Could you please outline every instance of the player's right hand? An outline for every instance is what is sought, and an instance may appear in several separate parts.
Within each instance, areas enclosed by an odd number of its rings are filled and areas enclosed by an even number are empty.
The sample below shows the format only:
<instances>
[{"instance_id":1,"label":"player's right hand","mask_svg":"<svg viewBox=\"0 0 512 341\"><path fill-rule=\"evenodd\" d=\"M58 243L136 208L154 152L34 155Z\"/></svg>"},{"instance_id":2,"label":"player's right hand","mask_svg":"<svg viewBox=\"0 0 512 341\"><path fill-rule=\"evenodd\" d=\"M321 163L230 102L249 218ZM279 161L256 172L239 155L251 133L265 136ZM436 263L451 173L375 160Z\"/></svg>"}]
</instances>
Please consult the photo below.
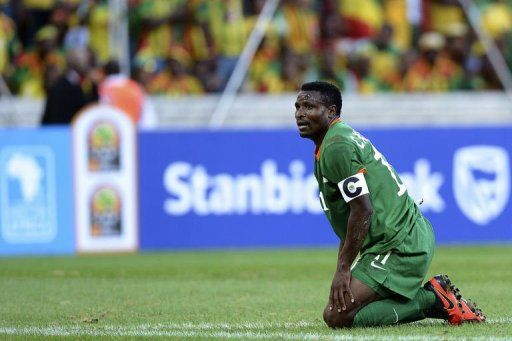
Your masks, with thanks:
<instances>
[{"instance_id":1,"label":"player's right hand","mask_svg":"<svg viewBox=\"0 0 512 341\"><path fill-rule=\"evenodd\" d=\"M329 299L329 304L330 310L336 309L339 312L347 310L347 307L345 299L345 293L348 297L354 303L354 298L350 288L351 276L350 270L347 271L336 271L333 280L331 287Z\"/></svg>"}]
</instances>

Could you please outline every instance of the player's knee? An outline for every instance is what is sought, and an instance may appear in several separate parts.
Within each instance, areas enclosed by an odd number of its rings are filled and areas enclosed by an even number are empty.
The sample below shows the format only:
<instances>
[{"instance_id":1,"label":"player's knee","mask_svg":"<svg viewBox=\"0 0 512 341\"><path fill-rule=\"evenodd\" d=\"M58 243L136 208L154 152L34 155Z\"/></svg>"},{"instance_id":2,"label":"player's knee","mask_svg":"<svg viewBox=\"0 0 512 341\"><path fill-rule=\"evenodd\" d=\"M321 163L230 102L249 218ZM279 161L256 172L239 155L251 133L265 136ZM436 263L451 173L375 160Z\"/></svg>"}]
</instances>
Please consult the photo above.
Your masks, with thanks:
<instances>
[{"instance_id":1,"label":"player's knee","mask_svg":"<svg viewBox=\"0 0 512 341\"><path fill-rule=\"evenodd\" d=\"M324 309L323 316L324 322L326 323L328 327L333 328L346 328L351 326L352 324L352 320L351 316L347 313L343 311L339 312L335 310L330 310L328 306Z\"/></svg>"}]
</instances>

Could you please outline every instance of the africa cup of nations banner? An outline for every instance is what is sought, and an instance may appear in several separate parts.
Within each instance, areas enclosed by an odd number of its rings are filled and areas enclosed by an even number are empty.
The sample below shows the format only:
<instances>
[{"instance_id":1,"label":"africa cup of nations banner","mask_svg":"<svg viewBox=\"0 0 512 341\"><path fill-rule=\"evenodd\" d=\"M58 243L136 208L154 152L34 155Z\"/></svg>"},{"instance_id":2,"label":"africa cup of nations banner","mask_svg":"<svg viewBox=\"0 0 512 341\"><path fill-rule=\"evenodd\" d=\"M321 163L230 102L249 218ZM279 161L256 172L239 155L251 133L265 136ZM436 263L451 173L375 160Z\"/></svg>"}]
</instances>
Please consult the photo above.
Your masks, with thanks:
<instances>
[{"instance_id":1,"label":"africa cup of nations banner","mask_svg":"<svg viewBox=\"0 0 512 341\"><path fill-rule=\"evenodd\" d=\"M310 140L301 139L296 131L232 131L146 132L139 134L140 249L249 247L270 246L310 246L335 245L337 241L321 209L317 184L313 174L314 146ZM438 243L512 242L512 206L510 198L511 179L512 127L471 127L473 128L360 129L361 133L368 138L398 172L410 195L418 202L422 201L420 208L432 222Z\"/></svg>"},{"instance_id":2,"label":"africa cup of nations banner","mask_svg":"<svg viewBox=\"0 0 512 341\"><path fill-rule=\"evenodd\" d=\"M65 254L74 252L74 245L71 148L71 135L69 129L65 127L49 127L45 129L22 128L0 129L0 255L25 254Z\"/></svg>"},{"instance_id":3,"label":"africa cup of nations banner","mask_svg":"<svg viewBox=\"0 0 512 341\"><path fill-rule=\"evenodd\" d=\"M74 170L77 252L97 252L130 251L136 250L138 237L137 193L136 180L136 130L130 118L118 109L107 105L97 105L88 107L79 114L72 127L73 138Z\"/></svg>"}]
</instances>

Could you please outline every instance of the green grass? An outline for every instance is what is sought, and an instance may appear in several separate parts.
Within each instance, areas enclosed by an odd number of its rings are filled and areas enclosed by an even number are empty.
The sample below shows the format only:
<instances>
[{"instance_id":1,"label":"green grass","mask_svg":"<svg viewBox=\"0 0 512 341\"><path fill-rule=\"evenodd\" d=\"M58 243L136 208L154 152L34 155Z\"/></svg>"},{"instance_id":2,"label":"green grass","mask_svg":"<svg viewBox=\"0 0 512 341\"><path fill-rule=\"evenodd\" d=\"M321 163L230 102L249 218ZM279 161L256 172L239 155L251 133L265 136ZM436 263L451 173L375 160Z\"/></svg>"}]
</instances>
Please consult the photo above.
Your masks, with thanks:
<instances>
[{"instance_id":1,"label":"green grass","mask_svg":"<svg viewBox=\"0 0 512 341\"><path fill-rule=\"evenodd\" d=\"M512 292L512 246L490 246L486 247L441 247L437 249L430 273L448 273L463 294L476 300L489 318L489 324L454 327L427 320L415 324L376 328L363 328L347 330L330 330L323 323L321 315L326 302L335 264L336 249L310 250L269 250L247 251L158 253L134 255L110 255L32 258L0 258L0 338L37 339L68 335L73 338L93 339L98 336L109 337L137 338L143 335L166 338L265 338L275 339L334 338L410 339L493 338L506 338L512 336Z\"/></svg>"}]
</instances>

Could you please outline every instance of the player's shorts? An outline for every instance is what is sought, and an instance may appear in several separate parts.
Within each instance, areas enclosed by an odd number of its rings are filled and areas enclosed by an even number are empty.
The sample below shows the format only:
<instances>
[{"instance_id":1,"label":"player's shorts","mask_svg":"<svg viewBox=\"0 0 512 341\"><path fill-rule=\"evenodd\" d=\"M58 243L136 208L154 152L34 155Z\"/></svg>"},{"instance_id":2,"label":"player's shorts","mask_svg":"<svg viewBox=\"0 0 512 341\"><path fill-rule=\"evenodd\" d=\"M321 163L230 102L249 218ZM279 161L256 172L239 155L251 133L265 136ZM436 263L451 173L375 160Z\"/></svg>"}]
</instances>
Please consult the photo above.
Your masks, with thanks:
<instances>
[{"instance_id":1,"label":"player's shorts","mask_svg":"<svg viewBox=\"0 0 512 341\"><path fill-rule=\"evenodd\" d=\"M365 254L352 266L352 275L358 279L369 287L383 298L394 296L397 294L410 299L414 298L418 290L422 285L426 274L428 270L434 254L434 235L431 224L427 219L422 217L416 223L402 243L393 249L383 254Z\"/></svg>"}]
</instances>

